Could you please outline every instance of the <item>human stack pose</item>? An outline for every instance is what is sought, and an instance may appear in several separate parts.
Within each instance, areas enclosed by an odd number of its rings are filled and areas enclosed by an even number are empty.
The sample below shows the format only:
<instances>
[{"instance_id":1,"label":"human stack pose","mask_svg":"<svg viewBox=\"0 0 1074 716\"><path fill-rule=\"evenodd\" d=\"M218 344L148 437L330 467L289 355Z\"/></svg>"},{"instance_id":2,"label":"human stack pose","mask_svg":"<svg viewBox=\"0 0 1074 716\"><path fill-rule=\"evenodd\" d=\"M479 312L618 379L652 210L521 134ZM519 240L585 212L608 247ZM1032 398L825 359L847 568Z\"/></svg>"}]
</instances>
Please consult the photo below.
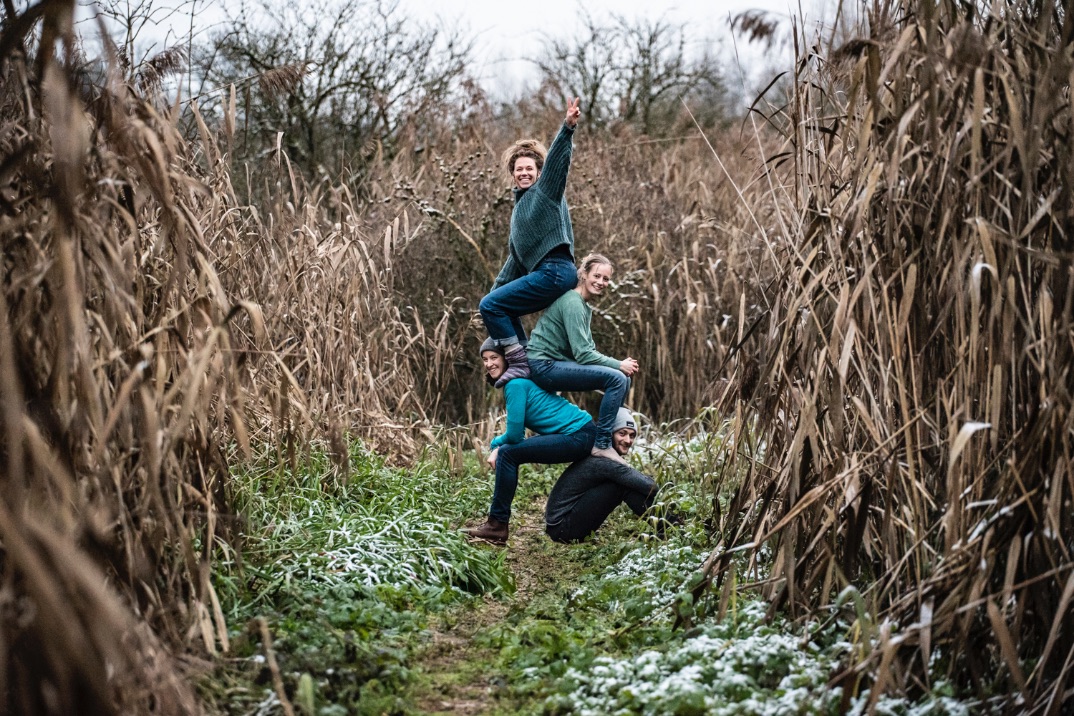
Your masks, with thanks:
<instances>
[{"instance_id":1,"label":"human stack pose","mask_svg":"<svg viewBox=\"0 0 1074 716\"><path fill-rule=\"evenodd\" d=\"M574 235L564 195L571 161L573 134L580 116L578 99L568 101L565 120L547 152L536 139L517 140L502 156L515 185L507 259L492 288L478 306L489 335L479 350L487 381L505 391L506 430L492 441L488 462L495 471L494 492L486 523L464 530L469 536L500 544L506 543L520 465L527 463L573 463L560 478L549 501L549 535L558 541L580 540L596 529L619 503L625 502L639 515L651 506L657 483L626 465L624 457L634 437L615 439L613 433L635 431L631 418L629 428L621 422L630 416L621 406L639 366L634 358L616 359L602 355L595 348L590 326L592 310L588 303L600 296L611 280L612 262L597 253L586 256L580 270L574 264ZM604 389L598 420L553 391L573 391ZM545 309L528 341L520 317Z\"/></svg>"}]
</instances>

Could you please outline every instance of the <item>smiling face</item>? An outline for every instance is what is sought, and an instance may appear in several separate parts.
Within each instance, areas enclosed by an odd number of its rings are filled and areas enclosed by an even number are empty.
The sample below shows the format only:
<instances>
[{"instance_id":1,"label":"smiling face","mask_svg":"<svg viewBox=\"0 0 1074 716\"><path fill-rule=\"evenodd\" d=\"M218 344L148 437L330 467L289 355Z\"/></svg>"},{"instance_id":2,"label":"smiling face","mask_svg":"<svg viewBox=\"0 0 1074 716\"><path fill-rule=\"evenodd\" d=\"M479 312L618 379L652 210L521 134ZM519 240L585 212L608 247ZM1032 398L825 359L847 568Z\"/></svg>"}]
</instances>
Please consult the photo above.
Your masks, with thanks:
<instances>
[{"instance_id":1,"label":"smiling face","mask_svg":"<svg viewBox=\"0 0 1074 716\"><path fill-rule=\"evenodd\" d=\"M612 438L612 445L616 452L623 456L627 454L631 448L636 438L636 432L630 428L623 428L613 433Z\"/></svg>"},{"instance_id":2,"label":"smiling face","mask_svg":"<svg viewBox=\"0 0 1074 716\"><path fill-rule=\"evenodd\" d=\"M497 351L488 350L483 352L481 355L483 367L490 378L494 381L500 378L506 369L506 361L503 355Z\"/></svg>"},{"instance_id":3,"label":"smiling face","mask_svg":"<svg viewBox=\"0 0 1074 716\"><path fill-rule=\"evenodd\" d=\"M533 185L540 176L540 172L537 167L536 162L532 157L518 157L515 161L512 173L517 189L527 189Z\"/></svg>"},{"instance_id":4,"label":"smiling face","mask_svg":"<svg viewBox=\"0 0 1074 716\"><path fill-rule=\"evenodd\" d=\"M602 294L606 287L610 284L614 270L610 264L595 264L590 267L589 271L582 275L577 289L582 296L584 300L588 301Z\"/></svg>"}]
</instances>

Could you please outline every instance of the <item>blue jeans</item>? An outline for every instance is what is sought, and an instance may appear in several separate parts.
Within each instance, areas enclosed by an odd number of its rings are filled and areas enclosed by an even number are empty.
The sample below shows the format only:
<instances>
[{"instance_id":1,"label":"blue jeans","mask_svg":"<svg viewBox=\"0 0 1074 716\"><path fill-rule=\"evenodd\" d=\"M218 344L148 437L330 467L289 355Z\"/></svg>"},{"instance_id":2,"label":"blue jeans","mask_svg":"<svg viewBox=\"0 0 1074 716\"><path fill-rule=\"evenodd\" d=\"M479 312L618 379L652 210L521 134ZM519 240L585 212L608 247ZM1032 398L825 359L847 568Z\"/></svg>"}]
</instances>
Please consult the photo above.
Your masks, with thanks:
<instances>
[{"instance_id":1,"label":"blue jeans","mask_svg":"<svg viewBox=\"0 0 1074 716\"><path fill-rule=\"evenodd\" d=\"M574 433L560 434L536 435L514 444L506 444L499 446L496 462L495 486L489 513L490 517L505 523L510 521L512 502L516 492L520 465L526 463L556 464L573 462L589 455L593 446L595 426L590 422Z\"/></svg>"},{"instance_id":2,"label":"blue jeans","mask_svg":"<svg viewBox=\"0 0 1074 716\"><path fill-rule=\"evenodd\" d=\"M611 447L611 429L615 422L618 410L622 406L630 386L630 379L620 370L603 366L578 364L573 362L545 360L530 360L531 380L547 392L603 390L604 394L600 406L596 427L595 447L599 449Z\"/></svg>"},{"instance_id":3,"label":"blue jeans","mask_svg":"<svg viewBox=\"0 0 1074 716\"><path fill-rule=\"evenodd\" d=\"M498 346L507 346L517 343L527 343L527 337L519 317L545 309L561 296L578 285L577 270L572 260L563 257L553 256L542 260L533 271L487 294L480 302L479 309L489 335Z\"/></svg>"}]
</instances>

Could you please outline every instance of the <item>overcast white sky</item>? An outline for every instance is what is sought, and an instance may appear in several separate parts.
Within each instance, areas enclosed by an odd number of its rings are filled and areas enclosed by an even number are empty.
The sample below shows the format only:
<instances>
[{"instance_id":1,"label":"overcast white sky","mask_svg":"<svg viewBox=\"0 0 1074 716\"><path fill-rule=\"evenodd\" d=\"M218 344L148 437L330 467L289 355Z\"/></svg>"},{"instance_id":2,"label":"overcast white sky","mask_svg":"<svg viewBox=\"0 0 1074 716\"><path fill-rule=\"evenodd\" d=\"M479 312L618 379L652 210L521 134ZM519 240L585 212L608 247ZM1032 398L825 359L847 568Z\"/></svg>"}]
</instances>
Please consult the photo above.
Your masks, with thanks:
<instances>
[{"instance_id":1,"label":"overcast white sky","mask_svg":"<svg viewBox=\"0 0 1074 716\"><path fill-rule=\"evenodd\" d=\"M780 19L785 32L789 32L791 16L804 12L808 21L816 21L810 15L817 0L801 0L801 11L797 0L678 0L674 2L655 2L648 0L542 0L528 3L508 0L399 0L401 9L424 21L440 21L447 26L459 21L475 38L476 72L486 88L496 94L511 94L511 89L535 77L534 65L526 60L540 54L543 37L565 38L578 27L580 10L584 10L597 20L609 18L613 14L631 18L663 18L674 24L685 23L699 55L707 49L732 62L736 54L729 28L730 18L748 10L762 10ZM740 41L737 50L748 74L760 65L778 62L783 50L744 46Z\"/></svg>"},{"instance_id":2,"label":"overcast white sky","mask_svg":"<svg viewBox=\"0 0 1074 716\"><path fill-rule=\"evenodd\" d=\"M541 0L526 3L518 0L398 0L400 12L419 21L462 30L464 36L474 37L474 72L486 90L501 100L520 95L528 83L535 83L537 72L529 59L540 56L544 37L567 39L579 26L582 8L597 22L609 20L613 14L629 18L664 19L673 24L685 24L692 44L690 49L699 55L707 51L727 61L726 78L733 83L737 81L749 87L765 82L774 71L788 69L791 59L786 45L769 48L732 42L729 19L747 10L762 10L780 21L783 39L789 37L791 16L804 16L807 24L815 23L825 0L677 0L671 3L648 0ZM197 4L195 34L201 34L224 17L222 7L228 0L146 0L156 15L163 17L168 6ZM155 43L154 49L144 48L148 55L184 40L189 30L189 18L172 17L155 31L141 32L139 36ZM85 16L92 14L93 0L81 0ZM140 0L117 0L115 4L137 4Z\"/></svg>"}]
</instances>

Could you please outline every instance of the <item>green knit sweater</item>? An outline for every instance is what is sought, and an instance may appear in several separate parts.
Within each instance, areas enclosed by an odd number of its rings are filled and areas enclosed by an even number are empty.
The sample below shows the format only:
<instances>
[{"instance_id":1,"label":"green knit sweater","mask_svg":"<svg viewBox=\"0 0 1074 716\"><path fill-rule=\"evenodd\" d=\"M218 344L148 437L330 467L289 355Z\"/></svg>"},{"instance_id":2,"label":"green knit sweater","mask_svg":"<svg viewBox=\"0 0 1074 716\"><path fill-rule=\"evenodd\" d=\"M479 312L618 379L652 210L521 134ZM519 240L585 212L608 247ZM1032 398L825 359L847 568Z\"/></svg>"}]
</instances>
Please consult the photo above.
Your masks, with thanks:
<instances>
[{"instance_id":1,"label":"green knit sweater","mask_svg":"<svg viewBox=\"0 0 1074 716\"><path fill-rule=\"evenodd\" d=\"M592 309L576 290L569 290L545 310L531 333L527 352L530 360L570 361L585 365L598 365L616 369L620 369L620 361L602 354L596 350L591 331Z\"/></svg>"},{"instance_id":2,"label":"green knit sweater","mask_svg":"<svg viewBox=\"0 0 1074 716\"><path fill-rule=\"evenodd\" d=\"M564 196L572 152L573 129L564 122L549 149L538 179L532 186L524 190L514 189L515 205L511 216L508 257L493 286L494 290L531 272L549 252L565 243L574 257L574 236L568 208Z\"/></svg>"}]
</instances>

